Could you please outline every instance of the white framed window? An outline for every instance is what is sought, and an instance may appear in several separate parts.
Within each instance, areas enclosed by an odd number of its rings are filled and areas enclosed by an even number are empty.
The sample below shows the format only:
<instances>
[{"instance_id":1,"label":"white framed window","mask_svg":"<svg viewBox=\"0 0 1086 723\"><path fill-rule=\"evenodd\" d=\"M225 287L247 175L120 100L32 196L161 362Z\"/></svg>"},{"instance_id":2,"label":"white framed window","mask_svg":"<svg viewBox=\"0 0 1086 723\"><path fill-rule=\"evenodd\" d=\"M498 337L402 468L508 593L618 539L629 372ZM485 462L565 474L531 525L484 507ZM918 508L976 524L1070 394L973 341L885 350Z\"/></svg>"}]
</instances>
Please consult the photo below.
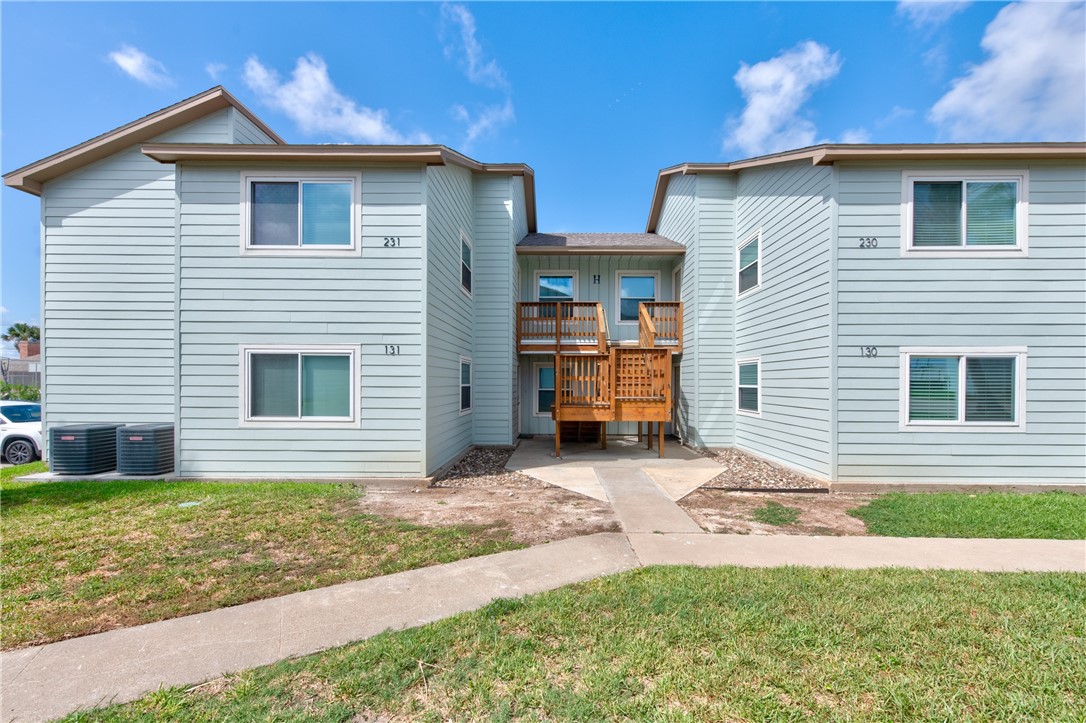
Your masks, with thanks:
<instances>
[{"instance_id":1,"label":"white framed window","mask_svg":"<svg viewBox=\"0 0 1086 723\"><path fill-rule=\"evenodd\" d=\"M543 363L533 364L534 392L535 399L533 411L533 416L550 418L552 407L555 401L555 369L553 364Z\"/></svg>"},{"instance_id":2,"label":"white framed window","mask_svg":"<svg viewBox=\"0 0 1086 723\"><path fill-rule=\"evenodd\" d=\"M915 348L905 347L900 350L900 425L902 429L916 431L946 431L1017 429L1024 428L1026 360L1026 347L958 348Z\"/></svg>"},{"instance_id":3,"label":"white framed window","mask_svg":"<svg viewBox=\"0 0 1086 723\"><path fill-rule=\"evenodd\" d=\"M760 288L762 259L762 230L760 228L738 244L736 256L736 292L737 298L741 298L755 291Z\"/></svg>"},{"instance_id":4,"label":"white framed window","mask_svg":"<svg viewBox=\"0 0 1086 723\"><path fill-rule=\"evenodd\" d=\"M535 300L541 302L562 301L575 301L577 296L578 276L577 271L553 270L537 270L534 275L535 283Z\"/></svg>"},{"instance_id":5,"label":"white framed window","mask_svg":"<svg viewBox=\"0 0 1086 723\"><path fill-rule=\"evenodd\" d=\"M736 401L738 413L751 416L761 416L761 397L760 392L761 386L760 357L738 359L736 367L736 378L737 388Z\"/></svg>"},{"instance_id":6,"label":"white framed window","mask_svg":"<svg viewBox=\"0 0 1086 723\"><path fill-rule=\"evenodd\" d=\"M616 276L617 280L616 287L618 314L618 323L638 323L639 303L657 301L660 277L658 271L619 271Z\"/></svg>"},{"instance_id":7,"label":"white framed window","mask_svg":"<svg viewBox=\"0 0 1086 723\"><path fill-rule=\"evenodd\" d=\"M473 262L472 255L473 251L470 239L461 229L460 234L461 258L461 290L470 298L472 295L472 276Z\"/></svg>"},{"instance_id":8,"label":"white framed window","mask_svg":"<svg viewBox=\"0 0 1086 723\"><path fill-rule=\"evenodd\" d=\"M903 172L902 255L930 257L994 257L1010 255L1025 255L1028 247L1028 174L1024 171L998 171L988 170L973 172L947 171Z\"/></svg>"},{"instance_id":9,"label":"white framed window","mask_svg":"<svg viewBox=\"0 0 1086 723\"><path fill-rule=\"evenodd\" d=\"M241 204L242 234L241 232L242 255L359 255L361 248L361 175L357 173L315 172L262 172L242 173Z\"/></svg>"},{"instance_id":10,"label":"white framed window","mask_svg":"<svg viewBox=\"0 0 1086 723\"><path fill-rule=\"evenodd\" d=\"M460 415L471 413L472 408L472 361L470 357L461 356L459 360Z\"/></svg>"},{"instance_id":11,"label":"white framed window","mask_svg":"<svg viewBox=\"0 0 1086 723\"><path fill-rule=\"evenodd\" d=\"M240 409L242 426L284 426L357 427L359 419L358 385L360 348L356 345L322 345L300 346L274 345L241 345L240 350Z\"/></svg>"}]
</instances>

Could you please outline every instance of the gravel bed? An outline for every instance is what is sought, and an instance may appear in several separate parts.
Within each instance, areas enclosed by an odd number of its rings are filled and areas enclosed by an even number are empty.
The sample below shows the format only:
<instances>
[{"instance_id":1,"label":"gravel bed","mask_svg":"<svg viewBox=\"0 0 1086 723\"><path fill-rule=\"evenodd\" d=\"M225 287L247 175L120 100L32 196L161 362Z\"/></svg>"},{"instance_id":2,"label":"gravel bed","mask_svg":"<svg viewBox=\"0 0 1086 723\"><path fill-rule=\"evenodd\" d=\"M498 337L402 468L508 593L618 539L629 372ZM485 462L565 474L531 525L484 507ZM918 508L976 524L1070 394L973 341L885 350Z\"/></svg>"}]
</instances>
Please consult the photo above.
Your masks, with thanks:
<instances>
[{"instance_id":1,"label":"gravel bed","mask_svg":"<svg viewBox=\"0 0 1086 723\"><path fill-rule=\"evenodd\" d=\"M505 470L505 465L513 452L512 448L478 447L471 451L430 486L435 487L464 488L507 487L534 488L550 487L547 483L521 473Z\"/></svg>"},{"instance_id":2,"label":"gravel bed","mask_svg":"<svg viewBox=\"0 0 1086 723\"><path fill-rule=\"evenodd\" d=\"M704 454L724 466L725 471L706 483L705 487L780 489L827 488L826 483L760 459L744 452L733 449L725 450L706 450Z\"/></svg>"}]
</instances>

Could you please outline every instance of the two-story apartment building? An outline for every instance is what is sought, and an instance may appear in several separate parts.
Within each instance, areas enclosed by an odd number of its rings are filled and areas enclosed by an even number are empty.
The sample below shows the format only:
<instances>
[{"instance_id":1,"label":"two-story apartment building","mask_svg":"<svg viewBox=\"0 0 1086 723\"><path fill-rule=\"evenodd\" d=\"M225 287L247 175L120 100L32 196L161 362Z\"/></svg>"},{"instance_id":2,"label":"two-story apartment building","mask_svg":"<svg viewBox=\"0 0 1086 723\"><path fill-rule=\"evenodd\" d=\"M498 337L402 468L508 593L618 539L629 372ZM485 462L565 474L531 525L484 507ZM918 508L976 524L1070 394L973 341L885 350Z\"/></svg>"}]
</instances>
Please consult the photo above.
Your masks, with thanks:
<instances>
[{"instance_id":1,"label":"two-story apartment building","mask_svg":"<svg viewBox=\"0 0 1086 723\"><path fill-rule=\"evenodd\" d=\"M532 168L524 164L483 164L442 146L291 145L220 87L5 175L5 184L41 196L44 412L47 426L80 422L175 423L178 475L189 477L416 477L431 474L474 445L512 445L520 436L577 432L632 433L670 421L683 442L698 447L736 447L824 479L877 482L1081 483L1086 472L1086 144L827 145L727 164L687 164L660 171L644 234L546 234L537 232Z\"/></svg>"}]
</instances>

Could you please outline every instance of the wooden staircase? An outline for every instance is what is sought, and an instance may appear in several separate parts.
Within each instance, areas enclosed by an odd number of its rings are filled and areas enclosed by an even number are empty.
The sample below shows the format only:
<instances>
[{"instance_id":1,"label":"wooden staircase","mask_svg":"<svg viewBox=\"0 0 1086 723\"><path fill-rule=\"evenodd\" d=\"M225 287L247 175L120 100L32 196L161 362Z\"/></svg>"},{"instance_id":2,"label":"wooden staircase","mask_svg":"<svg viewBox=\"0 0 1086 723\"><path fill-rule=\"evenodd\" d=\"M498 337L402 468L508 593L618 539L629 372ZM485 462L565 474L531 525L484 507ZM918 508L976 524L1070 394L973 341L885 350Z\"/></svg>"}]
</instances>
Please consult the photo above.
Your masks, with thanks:
<instances>
[{"instance_id":1,"label":"wooden staircase","mask_svg":"<svg viewBox=\"0 0 1086 723\"><path fill-rule=\"evenodd\" d=\"M606 450L606 422L638 422L639 440L643 421L648 423L648 449L653 447L653 424L657 426L659 456L664 457L663 429L666 422L671 421L671 381L672 355L682 349L682 302L640 303L639 308L639 333L637 346L618 345L608 338L606 317L602 304L577 302L524 302L519 307L518 345L521 351L555 353L555 399L551 417L556 421L555 454L560 457L562 438L589 441L586 429L594 428L602 447Z\"/></svg>"}]
</instances>

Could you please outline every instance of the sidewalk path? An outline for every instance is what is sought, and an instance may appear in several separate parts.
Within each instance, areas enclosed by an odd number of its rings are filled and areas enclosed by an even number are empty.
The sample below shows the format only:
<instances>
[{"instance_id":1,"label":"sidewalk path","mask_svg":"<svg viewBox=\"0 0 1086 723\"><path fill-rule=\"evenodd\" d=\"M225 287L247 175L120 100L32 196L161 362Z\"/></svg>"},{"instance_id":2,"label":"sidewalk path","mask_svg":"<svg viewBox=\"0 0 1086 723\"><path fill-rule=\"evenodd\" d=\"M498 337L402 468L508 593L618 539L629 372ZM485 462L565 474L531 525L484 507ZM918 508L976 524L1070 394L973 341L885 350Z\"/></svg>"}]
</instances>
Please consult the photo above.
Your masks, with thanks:
<instances>
[{"instance_id":1,"label":"sidewalk path","mask_svg":"<svg viewBox=\"0 0 1086 723\"><path fill-rule=\"evenodd\" d=\"M499 597L520 597L636 567L638 563L623 534L603 533L513 551L308 591L194 615L1 653L2 721L40 721L59 717L80 709L129 701L157 688L199 683L216 677L368 638L384 631L413 627L480 607Z\"/></svg>"},{"instance_id":2,"label":"sidewalk path","mask_svg":"<svg viewBox=\"0 0 1086 723\"><path fill-rule=\"evenodd\" d=\"M381 632L417 626L482 606L498 597L518 597L646 565L673 564L762 566L795 565L857 568L891 566L989 571L1036 570L1086 573L1086 541L716 535L693 532L666 534L632 531L627 534L604 533L289 595L195 615L0 654L3 721L42 721L79 710L133 699L164 686L192 685L233 672L365 639ZM625 519L634 527L646 527L628 511Z\"/></svg>"},{"instance_id":3,"label":"sidewalk path","mask_svg":"<svg viewBox=\"0 0 1086 723\"><path fill-rule=\"evenodd\" d=\"M595 472L625 533L672 533L705 534L697 523L692 520L645 472L635 468L596 468Z\"/></svg>"}]
</instances>

